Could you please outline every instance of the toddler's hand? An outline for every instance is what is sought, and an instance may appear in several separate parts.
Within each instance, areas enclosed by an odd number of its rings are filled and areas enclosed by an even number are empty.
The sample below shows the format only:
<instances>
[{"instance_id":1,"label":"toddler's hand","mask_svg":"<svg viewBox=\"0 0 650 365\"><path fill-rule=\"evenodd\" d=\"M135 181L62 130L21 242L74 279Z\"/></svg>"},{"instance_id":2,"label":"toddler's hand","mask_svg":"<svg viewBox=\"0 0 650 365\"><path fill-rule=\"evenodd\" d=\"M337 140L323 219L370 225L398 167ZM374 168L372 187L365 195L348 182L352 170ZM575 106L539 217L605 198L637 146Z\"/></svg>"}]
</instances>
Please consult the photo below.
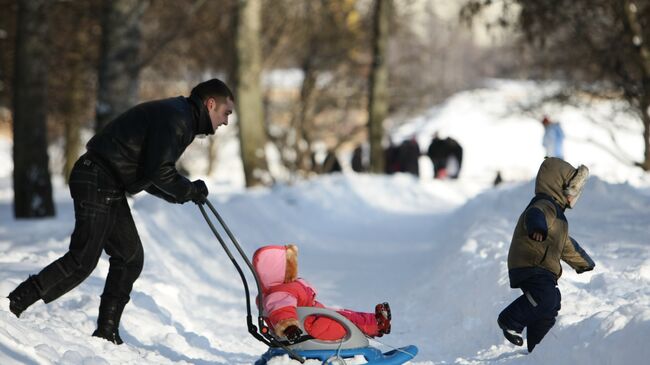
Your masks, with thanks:
<instances>
[{"instance_id":1,"label":"toddler's hand","mask_svg":"<svg viewBox=\"0 0 650 365\"><path fill-rule=\"evenodd\" d=\"M302 334L302 330L298 327L294 325L291 325L285 329L284 333L289 342L294 343L299 339Z\"/></svg>"},{"instance_id":2,"label":"toddler's hand","mask_svg":"<svg viewBox=\"0 0 650 365\"><path fill-rule=\"evenodd\" d=\"M538 232L534 232L533 234L532 232L531 238L536 241L541 242L543 241L543 234Z\"/></svg>"}]
</instances>

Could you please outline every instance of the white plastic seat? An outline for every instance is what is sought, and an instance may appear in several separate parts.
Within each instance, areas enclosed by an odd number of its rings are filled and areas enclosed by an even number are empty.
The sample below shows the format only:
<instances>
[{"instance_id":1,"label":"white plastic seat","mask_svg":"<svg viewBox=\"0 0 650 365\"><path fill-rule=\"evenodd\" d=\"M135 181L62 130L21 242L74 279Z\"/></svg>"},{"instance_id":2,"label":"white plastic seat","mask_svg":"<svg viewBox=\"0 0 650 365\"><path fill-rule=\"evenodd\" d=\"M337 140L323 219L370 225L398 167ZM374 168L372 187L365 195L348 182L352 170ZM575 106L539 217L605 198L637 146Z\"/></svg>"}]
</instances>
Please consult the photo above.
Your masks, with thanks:
<instances>
[{"instance_id":1,"label":"white plastic seat","mask_svg":"<svg viewBox=\"0 0 650 365\"><path fill-rule=\"evenodd\" d=\"M304 327L304 323L308 316L316 315L330 318L336 321L343 326L346 331L346 335L341 340L330 341L315 339L309 340L288 346L291 350L325 350L348 349L365 347L369 347L369 342L366 336L362 333L360 329L348 319L334 310L324 308L310 307L297 307L297 312L299 319L299 325L304 334L308 334Z\"/></svg>"}]
</instances>

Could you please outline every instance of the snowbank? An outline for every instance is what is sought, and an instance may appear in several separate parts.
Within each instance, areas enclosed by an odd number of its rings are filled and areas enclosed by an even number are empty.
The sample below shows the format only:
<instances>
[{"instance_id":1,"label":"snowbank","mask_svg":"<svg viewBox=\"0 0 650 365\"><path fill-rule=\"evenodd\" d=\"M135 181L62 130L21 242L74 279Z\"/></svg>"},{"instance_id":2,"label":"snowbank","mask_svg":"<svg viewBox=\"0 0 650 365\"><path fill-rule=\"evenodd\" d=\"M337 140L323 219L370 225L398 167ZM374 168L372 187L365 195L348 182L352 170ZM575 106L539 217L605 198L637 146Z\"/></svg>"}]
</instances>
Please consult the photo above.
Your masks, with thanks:
<instances>
[{"instance_id":1,"label":"snowbank","mask_svg":"<svg viewBox=\"0 0 650 365\"><path fill-rule=\"evenodd\" d=\"M648 237L650 222L650 178L635 168L626 166L584 140L587 134L603 145L610 143L609 135L598 132L601 124L590 124L592 111L556 108L568 137L566 149L569 162L588 164L594 174L575 210L567 212L571 233L598 263L594 271L577 276L567 265L559 284L564 299L557 324L530 356L504 340L496 324L497 313L519 293L508 286L506 263L507 249L516 219L533 194L532 178L542 158L541 127L536 119L512 112L514 104L538 95L534 83L498 82L481 89L458 94L444 104L392 132L395 138L417 134L424 149L432 133L438 129L459 140L465 148L466 158L459 181L437 181L405 175L381 176L349 174L325 176L307 181L265 189L242 190L236 139L228 139L221 159L227 161L208 182L212 200L249 255L260 245L294 243L300 245L300 273L319 289L318 297L328 305L370 311L377 302L390 301L394 316L392 335L381 338L380 349L414 343L421 350L414 364L512 364L640 364L650 357L650 347L644 346L650 332L650 251ZM142 193L129 201L145 248L145 267L124 313L121 332L126 344L119 347L89 336L94 329L100 295L108 267L105 257L86 282L51 304L36 303L17 320L8 310L8 300L0 298L0 364L252 364L266 348L246 333L243 291L238 275L193 204L172 205ZM60 179L55 179L56 218L17 221L12 217L11 143L0 139L0 297L10 292L18 283L64 253L74 224L71 200ZM630 122L629 128L620 128L619 140L631 139L622 146L630 156L641 157L636 125ZM498 169L508 181L494 189L490 184ZM274 361L274 365L297 364L285 358Z\"/></svg>"}]
</instances>

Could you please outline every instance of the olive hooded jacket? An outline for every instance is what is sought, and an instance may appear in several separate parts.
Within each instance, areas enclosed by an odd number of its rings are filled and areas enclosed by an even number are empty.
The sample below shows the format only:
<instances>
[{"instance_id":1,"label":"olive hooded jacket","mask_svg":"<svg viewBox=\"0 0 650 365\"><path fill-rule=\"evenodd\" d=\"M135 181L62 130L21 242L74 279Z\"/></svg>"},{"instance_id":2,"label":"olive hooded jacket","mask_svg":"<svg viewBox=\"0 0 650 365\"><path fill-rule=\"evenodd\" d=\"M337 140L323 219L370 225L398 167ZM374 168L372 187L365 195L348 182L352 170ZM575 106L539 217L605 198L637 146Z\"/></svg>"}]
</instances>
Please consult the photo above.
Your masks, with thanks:
<instances>
[{"instance_id":1,"label":"olive hooded jacket","mask_svg":"<svg viewBox=\"0 0 650 365\"><path fill-rule=\"evenodd\" d=\"M588 169L582 165L577 169L560 158L548 158L541 164L535 183L535 196L519 218L512 239L508 256L508 267L511 287L516 288L527 278L540 273L544 274L549 272L553 274L556 280L562 275L561 259L579 273L592 270L595 264L588 255L569 234L568 222L563 212L569 205L567 196L573 196L572 206L579 197L588 176ZM540 233L544 239L540 242L532 239L533 233Z\"/></svg>"}]
</instances>

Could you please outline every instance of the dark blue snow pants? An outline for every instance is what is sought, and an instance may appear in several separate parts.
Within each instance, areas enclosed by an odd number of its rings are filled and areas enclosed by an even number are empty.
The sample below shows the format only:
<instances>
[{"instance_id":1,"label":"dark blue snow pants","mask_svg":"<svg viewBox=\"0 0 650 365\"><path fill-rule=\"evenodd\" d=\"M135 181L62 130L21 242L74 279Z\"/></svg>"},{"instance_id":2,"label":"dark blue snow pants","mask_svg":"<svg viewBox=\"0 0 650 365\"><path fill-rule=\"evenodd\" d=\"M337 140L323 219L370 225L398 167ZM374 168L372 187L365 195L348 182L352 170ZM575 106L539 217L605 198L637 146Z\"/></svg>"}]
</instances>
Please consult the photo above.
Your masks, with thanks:
<instances>
[{"instance_id":1,"label":"dark blue snow pants","mask_svg":"<svg viewBox=\"0 0 650 365\"><path fill-rule=\"evenodd\" d=\"M560 307L561 299L561 295L559 290L556 285L555 277L551 273L547 274L539 274L529 277L519 285L524 294L519 297L503 310L499 316L499 321L504 324L507 328L521 333L526 326L527 329L527 337L528 347L531 352L535 345L538 344L553 326Z\"/></svg>"},{"instance_id":2,"label":"dark blue snow pants","mask_svg":"<svg viewBox=\"0 0 650 365\"><path fill-rule=\"evenodd\" d=\"M75 226L72 234L68 252L47 266L35 277L37 287L44 302L48 303L58 298L78 285L92 273L103 251L110 256L110 264L102 299L110 299L126 304L129 300L133 284L143 269L143 249L123 190L108 170L85 154L76 163L71 173L69 184L70 192L74 202Z\"/></svg>"}]
</instances>

